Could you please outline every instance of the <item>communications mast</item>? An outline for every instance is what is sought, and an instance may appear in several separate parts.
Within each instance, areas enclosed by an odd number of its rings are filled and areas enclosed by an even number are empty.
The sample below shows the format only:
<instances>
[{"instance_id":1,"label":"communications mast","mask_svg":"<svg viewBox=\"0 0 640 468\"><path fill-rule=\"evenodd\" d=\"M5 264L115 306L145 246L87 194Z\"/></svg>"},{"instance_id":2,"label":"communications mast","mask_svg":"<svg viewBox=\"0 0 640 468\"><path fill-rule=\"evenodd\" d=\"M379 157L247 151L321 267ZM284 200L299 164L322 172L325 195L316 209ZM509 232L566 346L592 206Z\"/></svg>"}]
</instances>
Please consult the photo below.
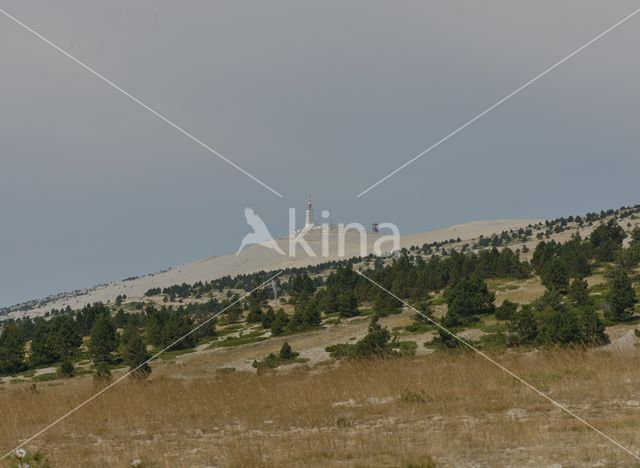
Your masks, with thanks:
<instances>
[{"instance_id":1,"label":"communications mast","mask_svg":"<svg viewBox=\"0 0 640 468\"><path fill-rule=\"evenodd\" d=\"M309 194L308 200L305 218L305 228L312 227L314 224L313 215L313 211L311 197Z\"/></svg>"}]
</instances>

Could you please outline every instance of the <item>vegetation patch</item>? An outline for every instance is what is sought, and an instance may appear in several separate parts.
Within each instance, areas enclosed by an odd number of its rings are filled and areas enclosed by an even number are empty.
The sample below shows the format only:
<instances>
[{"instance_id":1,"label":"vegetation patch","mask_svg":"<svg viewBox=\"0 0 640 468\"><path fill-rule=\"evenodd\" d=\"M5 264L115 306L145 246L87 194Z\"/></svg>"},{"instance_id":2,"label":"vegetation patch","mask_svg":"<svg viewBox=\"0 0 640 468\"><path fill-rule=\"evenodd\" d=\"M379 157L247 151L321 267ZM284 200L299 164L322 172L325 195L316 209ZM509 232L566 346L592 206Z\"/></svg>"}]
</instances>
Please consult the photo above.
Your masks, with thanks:
<instances>
[{"instance_id":1,"label":"vegetation patch","mask_svg":"<svg viewBox=\"0 0 640 468\"><path fill-rule=\"evenodd\" d=\"M166 351L163 353L159 355L159 358L163 360L170 360L182 355L187 354L193 353L195 351L192 349L179 349L177 350L172 350Z\"/></svg>"},{"instance_id":2,"label":"vegetation patch","mask_svg":"<svg viewBox=\"0 0 640 468\"><path fill-rule=\"evenodd\" d=\"M52 372L48 373L44 373L33 377L31 381L38 382L42 382L54 380L59 378L59 376L57 372Z\"/></svg>"},{"instance_id":3,"label":"vegetation patch","mask_svg":"<svg viewBox=\"0 0 640 468\"><path fill-rule=\"evenodd\" d=\"M394 355L409 355L414 354L417 347L416 343L410 341L404 342L400 342L397 338L392 340L390 331L386 327L382 327L379 323L379 316L373 316L370 322L367 335L360 340L353 344L345 343L337 344L324 348L334 359L353 358L363 359L372 358L381 358L390 357ZM394 348L398 349L398 353L394 351Z\"/></svg>"},{"instance_id":4,"label":"vegetation patch","mask_svg":"<svg viewBox=\"0 0 640 468\"><path fill-rule=\"evenodd\" d=\"M260 372L269 369L274 369L281 365L307 362L308 359L299 358L299 353L293 351L290 345L286 341L282 346L277 356L271 352L267 357L259 361L255 360L251 365Z\"/></svg>"},{"instance_id":5,"label":"vegetation patch","mask_svg":"<svg viewBox=\"0 0 640 468\"><path fill-rule=\"evenodd\" d=\"M485 335L480 338L480 348L495 351L501 351L507 348L508 342L506 333L499 332L501 333L493 333Z\"/></svg>"},{"instance_id":6,"label":"vegetation patch","mask_svg":"<svg viewBox=\"0 0 640 468\"><path fill-rule=\"evenodd\" d=\"M255 331L239 336L230 336L222 340L218 340L213 342L209 345L209 349L224 347L233 347L251 343L254 343L266 340L269 338L264 336L264 332L260 331Z\"/></svg>"},{"instance_id":7,"label":"vegetation patch","mask_svg":"<svg viewBox=\"0 0 640 468\"><path fill-rule=\"evenodd\" d=\"M414 390L404 389L400 395L400 400L404 403L427 403L427 398L425 390Z\"/></svg>"}]
</instances>

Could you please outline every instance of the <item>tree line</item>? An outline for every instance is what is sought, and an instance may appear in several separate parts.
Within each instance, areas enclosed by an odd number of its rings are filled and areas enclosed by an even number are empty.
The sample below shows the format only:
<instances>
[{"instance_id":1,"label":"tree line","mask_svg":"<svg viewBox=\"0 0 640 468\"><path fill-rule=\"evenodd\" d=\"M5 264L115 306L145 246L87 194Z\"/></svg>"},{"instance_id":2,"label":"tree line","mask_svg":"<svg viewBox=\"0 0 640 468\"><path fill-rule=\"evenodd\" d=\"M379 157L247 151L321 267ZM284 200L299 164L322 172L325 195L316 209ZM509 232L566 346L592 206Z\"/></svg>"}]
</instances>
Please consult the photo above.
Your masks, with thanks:
<instances>
[{"instance_id":1,"label":"tree line","mask_svg":"<svg viewBox=\"0 0 640 468\"><path fill-rule=\"evenodd\" d=\"M228 324L239 322L259 323L273 335L302 332L319 326L329 317L347 318L366 313L382 316L401 312L403 303L354 272L354 264L362 267L365 275L429 317L434 294L440 293L448 308L441 324L452 329L468 326L489 313L509 323L507 342L512 345L567 344L598 345L606 342L605 324L628 320L632 315L637 300L630 275L640 263L640 228L633 229L628 249L621 248L627 234L615 219L596 227L586 240L575 234L567 243L540 240L530 262L524 261L512 249L495 247L477 252L450 250L446 256L433 254L425 259L423 249L406 249L397 257L385 260L374 256L327 263L323 266L290 269L277 286L293 308L292 314L270 306L271 288L258 288L241 301L228 287L251 291L270 275L263 272L190 285L178 285L163 289L160 293L182 297L202 294L209 288L227 288L225 300L211 299L178 307L147 305L138 312L128 313L120 308L123 298L112 307L101 303L88 305L79 310L52 311L48 318L5 320L0 337L0 374L11 375L28 369L61 363L68 374L73 372L73 362L81 358L90 358L99 374L108 376L108 369L124 363L134 370L149 357L148 348L159 349L172 345L174 349L190 349L201 339L216 337L216 321L212 321L192 335L188 332L215 314L224 311L219 320ZM538 274L547 292L532 304L518 305L507 301L498 307L487 285L487 279L499 278L523 279ZM607 271L607 294L602 303L596 305L585 278L601 265L611 265ZM143 376L151 370L143 365L138 373ZM159 294L157 288L149 291L148 295Z\"/></svg>"}]
</instances>

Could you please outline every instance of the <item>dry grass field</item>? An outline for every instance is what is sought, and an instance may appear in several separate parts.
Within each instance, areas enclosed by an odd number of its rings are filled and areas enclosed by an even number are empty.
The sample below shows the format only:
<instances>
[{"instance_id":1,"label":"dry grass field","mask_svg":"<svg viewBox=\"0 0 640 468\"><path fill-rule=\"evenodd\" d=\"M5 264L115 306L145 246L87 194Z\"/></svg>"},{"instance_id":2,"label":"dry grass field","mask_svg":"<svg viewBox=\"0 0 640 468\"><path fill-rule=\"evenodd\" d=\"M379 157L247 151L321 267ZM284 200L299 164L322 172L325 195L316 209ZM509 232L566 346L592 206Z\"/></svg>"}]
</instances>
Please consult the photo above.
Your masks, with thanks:
<instances>
[{"instance_id":1,"label":"dry grass field","mask_svg":"<svg viewBox=\"0 0 640 468\"><path fill-rule=\"evenodd\" d=\"M54 466L80 467L129 466L138 458L144 466L414 466L636 466L634 458L477 355L466 352L437 352L419 357L309 366L259 374L243 372L188 378L160 372L148 383L120 383L27 446L30 452L40 450ZM625 446L640 452L640 371L636 349L622 353L602 350L554 350L542 352L513 352L496 356L497 360ZM0 441L3 453L91 395L97 388L88 377L40 385L34 393L27 384L4 385L0 395Z\"/></svg>"}]
</instances>

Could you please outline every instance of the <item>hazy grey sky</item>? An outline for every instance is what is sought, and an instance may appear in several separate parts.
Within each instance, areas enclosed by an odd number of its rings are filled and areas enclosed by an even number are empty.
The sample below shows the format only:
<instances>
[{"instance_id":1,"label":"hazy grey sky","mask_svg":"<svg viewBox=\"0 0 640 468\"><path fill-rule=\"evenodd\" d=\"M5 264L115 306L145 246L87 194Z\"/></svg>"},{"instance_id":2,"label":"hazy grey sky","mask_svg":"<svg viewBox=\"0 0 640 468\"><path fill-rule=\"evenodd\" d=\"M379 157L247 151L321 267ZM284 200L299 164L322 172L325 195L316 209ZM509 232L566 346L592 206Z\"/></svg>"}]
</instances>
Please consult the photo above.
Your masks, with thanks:
<instances>
[{"instance_id":1,"label":"hazy grey sky","mask_svg":"<svg viewBox=\"0 0 640 468\"><path fill-rule=\"evenodd\" d=\"M317 208L330 210L333 221L395 222L404 234L478 219L557 216L638 203L640 133L638 129L640 65L636 54L640 43L640 14L429 154L358 200L355 195L637 8L637 2L565 1L288 1L0 1L0 6L284 194L280 200L1 15L0 19L0 305L157 270L190 260L235 251L246 230L242 208L252 205L275 233L286 233L288 206L304 208L307 192L312 193Z\"/></svg>"}]
</instances>

